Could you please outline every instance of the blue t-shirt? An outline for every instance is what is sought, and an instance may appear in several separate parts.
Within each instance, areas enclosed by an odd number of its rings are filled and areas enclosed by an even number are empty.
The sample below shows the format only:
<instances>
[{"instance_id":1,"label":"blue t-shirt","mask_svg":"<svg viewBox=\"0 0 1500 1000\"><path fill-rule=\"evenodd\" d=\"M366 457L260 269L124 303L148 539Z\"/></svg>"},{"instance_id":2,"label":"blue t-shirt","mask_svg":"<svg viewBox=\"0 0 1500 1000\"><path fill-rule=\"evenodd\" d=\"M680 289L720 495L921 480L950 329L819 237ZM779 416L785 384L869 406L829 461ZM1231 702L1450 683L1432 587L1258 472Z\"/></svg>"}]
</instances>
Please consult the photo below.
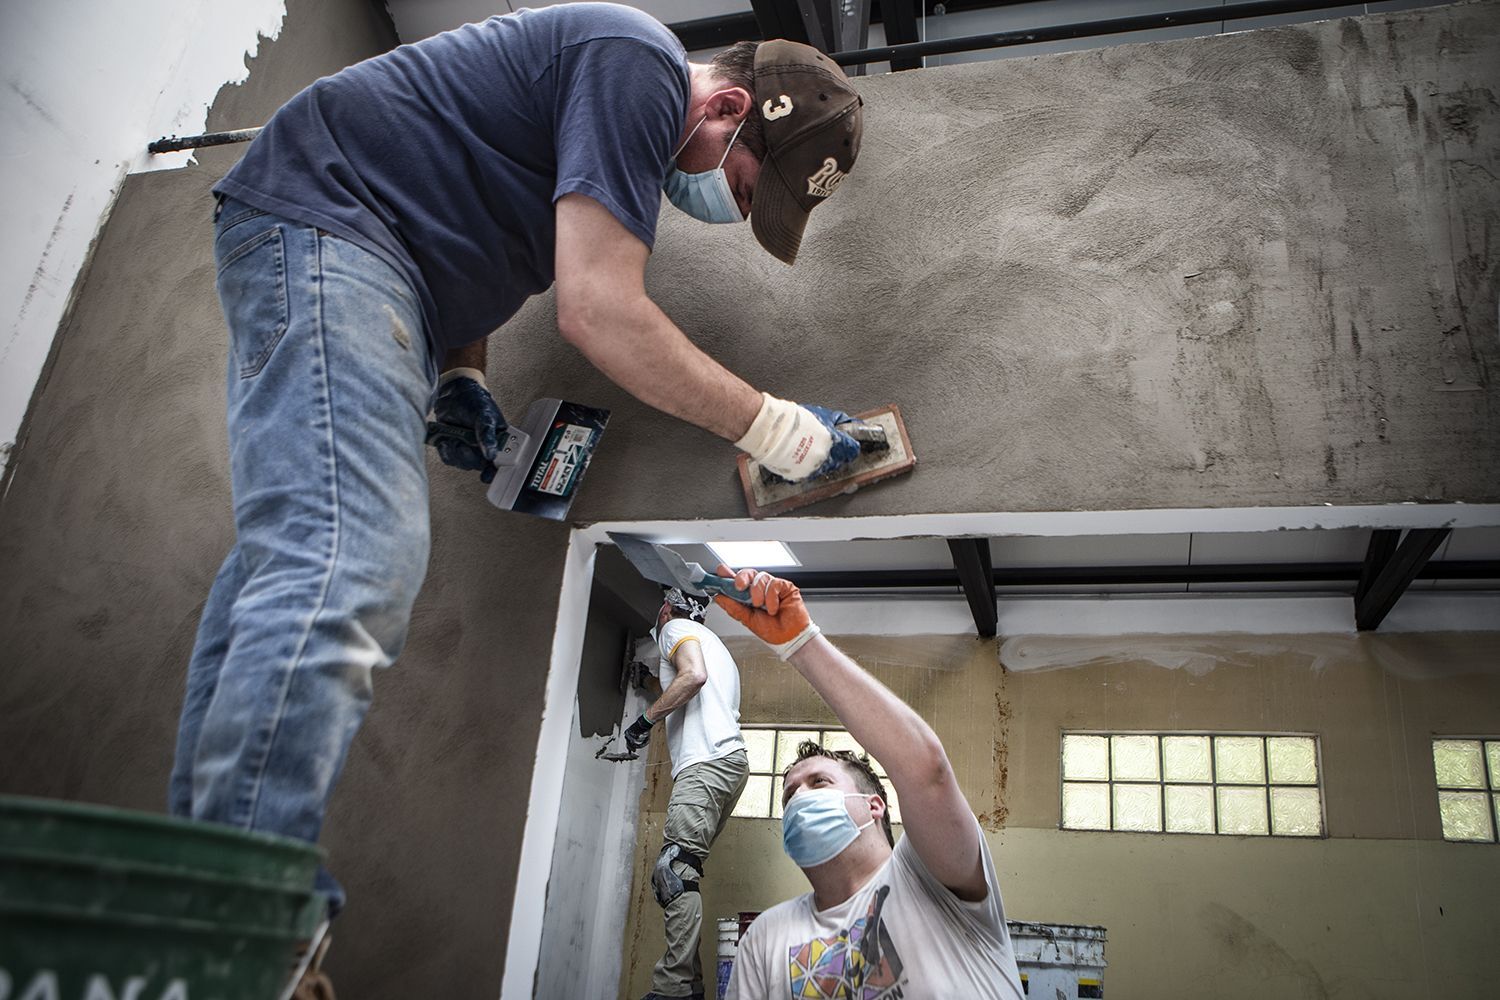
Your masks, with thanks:
<instances>
[{"instance_id":1,"label":"blue t-shirt","mask_svg":"<svg viewBox=\"0 0 1500 1000\"><path fill-rule=\"evenodd\" d=\"M685 52L677 38L655 19L626 6L570 4L490 18L385 53L318 80L281 108L215 190L265 210L313 225L368 248L406 273L420 298L439 363L445 350L485 337L554 280L555 200L576 192L597 200L649 247L653 245L662 187L685 117L691 80Z\"/></svg>"}]
</instances>

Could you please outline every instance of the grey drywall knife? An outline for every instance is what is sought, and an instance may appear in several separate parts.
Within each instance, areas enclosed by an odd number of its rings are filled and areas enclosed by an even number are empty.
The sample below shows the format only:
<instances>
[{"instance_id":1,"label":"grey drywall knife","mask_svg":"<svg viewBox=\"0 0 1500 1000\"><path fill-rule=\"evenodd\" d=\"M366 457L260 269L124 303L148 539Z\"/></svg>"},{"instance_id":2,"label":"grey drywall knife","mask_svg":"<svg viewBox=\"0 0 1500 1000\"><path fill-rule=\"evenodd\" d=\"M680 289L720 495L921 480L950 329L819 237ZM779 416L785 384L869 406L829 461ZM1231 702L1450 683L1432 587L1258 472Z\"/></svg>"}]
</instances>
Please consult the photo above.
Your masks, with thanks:
<instances>
[{"instance_id":1,"label":"grey drywall knife","mask_svg":"<svg viewBox=\"0 0 1500 1000\"><path fill-rule=\"evenodd\" d=\"M501 450L494 462L496 473L486 496L498 508L564 521L576 492L606 426L611 411L554 398L536 399L519 423L511 423L501 435ZM441 436L453 437L477 447L473 429L443 423L428 422L427 442Z\"/></svg>"},{"instance_id":2,"label":"grey drywall knife","mask_svg":"<svg viewBox=\"0 0 1500 1000\"><path fill-rule=\"evenodd\" d=\"M750 604L749 591L735 588L733 579L716 576L705 571L700 564L687 562L675 551L641 537L625 533L607 532L610 538L643 577L666 586L674 586L698 596L724 595L742 603Z\"/></svg>"}]
</instances>

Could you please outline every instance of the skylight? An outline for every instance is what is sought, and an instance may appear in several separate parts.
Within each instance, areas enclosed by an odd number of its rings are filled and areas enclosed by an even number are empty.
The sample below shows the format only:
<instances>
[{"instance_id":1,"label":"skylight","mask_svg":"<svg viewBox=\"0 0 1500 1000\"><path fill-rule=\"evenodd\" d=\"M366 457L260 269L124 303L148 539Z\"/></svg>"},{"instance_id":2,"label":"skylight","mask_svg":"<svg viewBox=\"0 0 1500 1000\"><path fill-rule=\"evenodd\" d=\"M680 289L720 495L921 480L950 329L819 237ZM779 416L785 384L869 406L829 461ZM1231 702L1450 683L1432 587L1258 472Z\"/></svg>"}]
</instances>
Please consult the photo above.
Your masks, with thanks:
<instances>
[{"instance_id":1,"label":"skylight","mask_svg":"<svg viewBox=\"0 0 1500 1000\"><path fill-rule=\"evenodd\" d=\"M726 565L736 569L751 567L761 569L802 565L786 545L778 541L722 541L705 543Z\"/></svg>"}]
</instances>

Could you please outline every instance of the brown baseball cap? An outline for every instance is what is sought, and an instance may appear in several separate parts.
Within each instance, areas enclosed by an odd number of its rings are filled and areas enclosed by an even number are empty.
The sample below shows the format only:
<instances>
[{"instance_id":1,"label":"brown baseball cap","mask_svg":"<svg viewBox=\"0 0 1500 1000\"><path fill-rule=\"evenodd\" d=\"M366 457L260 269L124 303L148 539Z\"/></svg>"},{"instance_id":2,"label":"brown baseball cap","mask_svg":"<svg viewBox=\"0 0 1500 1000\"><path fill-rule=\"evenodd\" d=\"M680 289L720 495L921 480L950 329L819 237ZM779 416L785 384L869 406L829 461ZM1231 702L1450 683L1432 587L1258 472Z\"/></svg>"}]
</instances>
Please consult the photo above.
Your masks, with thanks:
<instances>
[{"instance_id":1,"label":"brown baseball cap","mask_svg":"<svg viewBox=\"0 0 1500 1000\"><path fill-rule=\"evenodd\" d=\"M751 203L751 227L761 246L788 265L794 263L810 212L833 192L853 165L858 154L862 132L861 99L842 70L831 58L811 46L778 38L760 43L754 59L754 114L759 114L767 148Z\"/></svg>"}]
</instances>

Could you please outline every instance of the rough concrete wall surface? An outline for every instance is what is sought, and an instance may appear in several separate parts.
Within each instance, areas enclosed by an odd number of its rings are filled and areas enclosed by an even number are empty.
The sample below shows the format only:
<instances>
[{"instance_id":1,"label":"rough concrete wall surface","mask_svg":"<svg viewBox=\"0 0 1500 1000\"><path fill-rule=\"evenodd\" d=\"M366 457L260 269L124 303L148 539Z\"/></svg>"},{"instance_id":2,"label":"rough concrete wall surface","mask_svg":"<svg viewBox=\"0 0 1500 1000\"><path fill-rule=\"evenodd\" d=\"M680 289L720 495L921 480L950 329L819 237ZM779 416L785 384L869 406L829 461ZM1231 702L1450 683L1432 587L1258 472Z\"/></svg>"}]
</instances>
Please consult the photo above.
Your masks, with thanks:
<instances>
[{"instance_id":1,"label":"rough concrete wall surface","mask_svg":"<svg viewBox=\"0 0 1500 1000\"><path fill-rule=\"evenodd\" d=\"M59 340L0 511L0 789L161 811L188 657L202 604L232 537L224 422L225 332L214 290L209 189L238 153L204 150L197 168L132 176L126 182ZM550 643L566 528L538 522L518 526L485 503L481 485L434 467L432 566L399 667L377 678L378 696L332 803L323 842L351 896L328 961L341 996L396 1000L433 996L490 1000L497 995ZM292 3L280 39L264 45L246 84L223 91L210 126L258 124L306 82L393 45L390 23L366 0Z\"/></svg>"},{"instance_id":2,"label":"rough concrete wall surface","mask_svg":"<svg viewBox=\"0 0 1500 1000\"><path fill-rule=\"evenodd\" d=\"M1472 634L1172 637L1175 647L1195 653L1195 671L1162 666L1159 636L1102 637L1098 655L1084 664L1030 672L1012 670L1000 643L952 636L838 637L835 641L918 711L945 742L961 787L987 833L1010 919L1105 925L1108 931L1106 995L1124 997L1482 997L1494 992L1480 955L1500 915L1500 872L1484 845L1442 842L1431 747L1433 736L1500 732L1500 634ZM1315 733L1320 742L1326 840L1060 831L1060 734L1063 730ZM806 880L782 853L779 820L734 819L716 843L702 887L708 920L764 908L808 890ZM649 869L659 845L670 781L652 772L644 793L620 1000L644 993L663 942L660 913L649 892ZM742 719L746 724L839 725L806 683L751 638L726 640L742 669ZM1035 637L1057 648L1097 640ZM715 937L706 932L702 960L714 961ZM658 738L651 760L666 759Z\"/></svg>"},{"instance_id":3,"label":"rough concrete wall surface","mask_svg":"<svg viewBox=\"0 0 1500 1000\"><path fill-rule=\"evenodd\" d=\"M1488 2L1202 38L859 79L866 105L862 155L837 195L814 213L799 262L790 269L767 257L742 227L700 227L668 209L648 276L652 294L698 343L760 389L854 410L900 403L919 461L912 476L806 509L806 516L953 511L1210 507L1500 499L1500 349L1496 312L1500 155L1500 6ZM745 515L729 446L642 408L555 344L550 301L541 301L502 332L491 369L516 404L545 389L614 408L614 418L574 512L583 520Z\"/></svg>"},{"instance_id":4,"label":"rough concrete wall surface","mask_svg":"<svg viewBox=\"0 0 1500 1000\"><path fill-rule=\"evenodd\" d=\"M0 743L0 790L162 810L188 656L208 586L232 540L222 389L226 344L216 301L207 208L214 174L189 171L133 176L116 207L31 425L30 443L0 513ZM560 582L566 526L508 518L486 504L479 481L448 474L432 459L434 527L430 568L400 663L376 679L378 693L331 804L322 842L351 898L328 962L342 995L395 1000L428 995L491 1000L497 993Z\"/></svg>"}]
</instances>

